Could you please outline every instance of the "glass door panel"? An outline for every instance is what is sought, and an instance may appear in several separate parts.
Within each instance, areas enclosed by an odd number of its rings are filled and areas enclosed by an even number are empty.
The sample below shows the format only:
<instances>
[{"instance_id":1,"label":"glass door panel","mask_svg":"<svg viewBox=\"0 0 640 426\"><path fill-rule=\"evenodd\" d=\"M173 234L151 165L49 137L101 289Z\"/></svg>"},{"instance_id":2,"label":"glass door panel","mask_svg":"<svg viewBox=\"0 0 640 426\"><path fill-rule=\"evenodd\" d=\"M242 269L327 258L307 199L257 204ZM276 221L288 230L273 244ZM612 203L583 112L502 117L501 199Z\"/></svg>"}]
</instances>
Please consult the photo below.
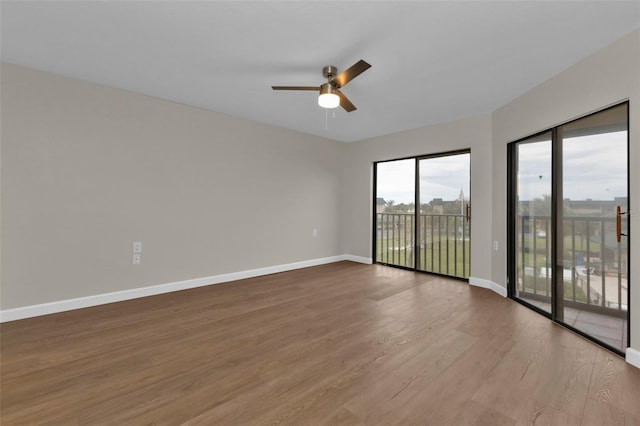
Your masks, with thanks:
<instances>
[{"instance_id":1,"label":"glass door panel","mask_svg":"<svg viewBox=\"0 0 640 426\"><path fill-rule=\"evenodd\" d=\"M617 211L628 212L627 103L558 127L559 158L558 173L561 179L558 191L559 209L557 223L558 241L556 260L556 286L563 289L563 294L558 298L557 319L621 351L627 348L628 272L628 223L626 215L620 215L620 236L617 235Z\"/></svg>"},{"instance_id":2,"label":"glass door panel","mask_svg":"<svg viewBox=\"0 0 640 426\"><path fill-rule=\"evenodd\" d=\"M376 247L375 260L379 263L410 268L414 268L415 180L415 159L408 159L376 163L375 167L376 173L376 220L375 241Z\"/></svg>"},{"instance_id":3,"label":"glass door panel","mask_svg":"<svg viewBox=\"0 0 640 426\"><path fill-rule=\"evenodd\" d=\"M552 135L550 131L536 137L530 138L517 144L515 150L516 187L517 195L515 202L515 277L516 275L514 296L550 314L552 310L551 285L551 267L552 263L551 244L553 240L551 221L552 214L551 209L552 182L551 178L552 164Z\"/></svg>"},{"instance_id":4,"label":"glass door panel","mask_svg":"<svg viewBox=\"0 0 640 426\"><path fill-rule=\"evenodd\" d=\"M470 251L470 153L466 152L418 159L419 175L419 202L420 208L418 219L417 269L429 272L464 278L469 278Z\"/></svg>"},{"instance_id":5,"label":"glass door panel","mask_svg":"<svg viewBox=\"0 0 640 426\"><path fill-rule=\"evenodd\" d=\"M621 353L628 347L629 325L628 295L630 290L629 266L628 183L628 102L570 122L541 134L509 144L509 242L509 256L508 271L510 296L546 313L554 320Z\"/></svg>"}]
</instances>

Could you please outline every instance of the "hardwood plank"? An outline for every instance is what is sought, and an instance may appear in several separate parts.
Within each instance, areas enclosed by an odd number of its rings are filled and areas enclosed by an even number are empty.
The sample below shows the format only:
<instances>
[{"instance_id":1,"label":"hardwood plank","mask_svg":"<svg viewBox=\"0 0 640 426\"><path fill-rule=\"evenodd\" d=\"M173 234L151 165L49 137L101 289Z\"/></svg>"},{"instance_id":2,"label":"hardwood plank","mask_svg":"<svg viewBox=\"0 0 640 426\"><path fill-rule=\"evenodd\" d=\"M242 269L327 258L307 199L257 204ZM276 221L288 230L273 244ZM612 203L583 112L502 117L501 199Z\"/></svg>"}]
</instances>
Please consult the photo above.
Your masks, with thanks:
<instances>
[{"instance_id":1,"label":"hardwood plank","mask_svg":"<svg viewBox=\"0 0 640 426\"><path fill-rule=\"evenodd\" d=\"M595 424L606 425L640 425L640 370L625 363L620 363L618 356L598 347L597 355L585 404L583 421Z\"/></svg>"},{"instance_id":2,"label":"hardwood plank","mask_svg":"<svg viewBox=\"0 0 640 426\"><path fill-rule=\"evenodd\" d=\"M575 417L554 408L533 398L527 399L527 401L516 423L517 426L551 425L576 426L581 425L580 417Z\"/></svg>"},{"instance_id":3,"label":"hardwood plank","mask_svg":"<svg viewBox=\"0 0 640 426\"><path fill-rule=\"evenodd\" d=\"M460 425L493 426L506 426L515 424L514 420L492 409L486 407L473 401L468 401L464 410L458 412L449 425L455 426Z\"/></svg>"},{"instance_id":4,"label":"hardwood plank","mask_svg":"<svg viewBox=\"0 0 640 426\"><path fill-rule=\"evenodd\" d=\"M546 361L544 366L545 374L540 380L539 384L533 395L536 400L543 403L547 406L566 413L571 416L579 419L582 415L590 381L594 366L593 362L596 352L595 348L591 347L589 351L584 351L578 348L567 347L560 345L553 345L550 349L550 356Z\"/></svg>"},{"instance_id":5,"label":"hardwood plank","mask_svg":"<svg viewBox=\"0 0 640 426\"><path fill-rule=\"evenodd\" d=\"M501 425L524 424L638 424L640 417L640 371L626 364L624 360L506 298L456 280L381 266L343 262L19 321L0 324L0 421L3 425L38 424L284 424L490 424Z\"/></svg>"},{"instance_id":6,"label":"hardwood plank","mask_svg":"<svg viewBox=\"0 0 640 426\"><path fill-rule=\"evenodd\" d=\"M500 360L506 351L507 347L512 346L510 341L490 340L479 340L459 359L430 381L424 381L417 378L412 380L399 395L392 394L394 398L385 404L379 402L368 412L363 413L371 424L426 424L443 425L450 424L461 410L465 410L473 394L486 380L491 371Z\"/></svg>"}]
</instances>

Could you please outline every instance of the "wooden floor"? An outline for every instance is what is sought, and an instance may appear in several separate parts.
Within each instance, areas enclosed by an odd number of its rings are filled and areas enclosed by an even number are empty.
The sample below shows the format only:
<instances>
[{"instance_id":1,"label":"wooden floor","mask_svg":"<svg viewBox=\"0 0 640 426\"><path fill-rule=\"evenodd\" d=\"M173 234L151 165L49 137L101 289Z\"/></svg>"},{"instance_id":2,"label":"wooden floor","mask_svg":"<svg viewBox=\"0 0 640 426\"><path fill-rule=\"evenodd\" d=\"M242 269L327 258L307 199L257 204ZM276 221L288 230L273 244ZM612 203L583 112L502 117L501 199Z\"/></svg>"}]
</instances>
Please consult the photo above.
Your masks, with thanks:
<instances>
[{"instance_id":1,"label":"wooden floor","mask_svg":"<svg viewBox=\"0 0 640 426\"><path fill-rule=\"evenodd\" d=\"M1 330L1 425L31 424L201 425L288 424L302 425L417 424L446 425L640 425L640 370L626 364L622 358L560 327L515 302L463 282L380 266L342 262L333 264L164 295L2 324Z\"/></svg>"}]
</instances>

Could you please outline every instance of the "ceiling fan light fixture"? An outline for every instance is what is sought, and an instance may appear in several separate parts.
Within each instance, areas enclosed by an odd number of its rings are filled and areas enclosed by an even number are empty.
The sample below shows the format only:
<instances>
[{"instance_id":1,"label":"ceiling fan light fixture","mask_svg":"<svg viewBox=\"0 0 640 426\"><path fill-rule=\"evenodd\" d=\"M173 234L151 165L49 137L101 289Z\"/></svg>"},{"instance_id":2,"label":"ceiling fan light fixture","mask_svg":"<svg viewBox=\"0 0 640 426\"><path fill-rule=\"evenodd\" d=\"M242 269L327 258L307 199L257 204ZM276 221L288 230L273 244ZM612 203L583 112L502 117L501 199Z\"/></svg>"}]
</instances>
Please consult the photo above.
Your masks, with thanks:
<instances>
[{"instance_id":1,"label":"ceiling fan light fixture","mask_svg":"<svg viewBox=\"0 0 640 426\"><path fill-rule=\"evenodd\" d=\"M330 109L340 106L340 97L335 93L335 89L330 83L326 83L321 86L318 101L319 106Z\"/></svg>"},{"instance_id":2,"label":"ceiling fan light fixture","mask_svg":"<svg viewBox=\"0 0 640 426\"><path fill-rule=\"evenodd\" d=\"M318 105L324 108L335 108L339 106L343 108L346 112L352 112L357 109L341 90L345 85L371 67L366 61L362 59L338 75L336 66L327 66L323 68L323 76L327 79L327 83L322 84L320 87L316 86L272 86L272 90L283 90L310 91L319 92Z\"/></svg>"}]
</instances>

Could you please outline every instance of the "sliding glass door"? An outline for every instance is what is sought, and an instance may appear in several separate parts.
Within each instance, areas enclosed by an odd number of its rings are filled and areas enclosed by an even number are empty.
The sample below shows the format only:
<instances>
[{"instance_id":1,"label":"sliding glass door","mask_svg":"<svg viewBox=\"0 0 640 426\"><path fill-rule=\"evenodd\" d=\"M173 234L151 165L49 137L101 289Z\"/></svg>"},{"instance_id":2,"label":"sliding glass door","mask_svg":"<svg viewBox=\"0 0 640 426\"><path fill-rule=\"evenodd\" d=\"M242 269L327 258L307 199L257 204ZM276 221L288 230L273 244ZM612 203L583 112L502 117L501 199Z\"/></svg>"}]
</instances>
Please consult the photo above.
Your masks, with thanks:
<instances>
[{"instance_id":1,"label":"sliding glass door","mask_svg":"<svg viewBox=\"0 0 640 426\"><path fill-rule=\"evenodd\" d=\"M514 232L512 234L515 240L514 248L515 254L513 260L515 264L514 295L546 312L551 314L551 292L552 242L554 238L553 228L551 225L552 209L552 132L547 132L517 143L514 147L516 170L515 182L516 192Z\"/></svg>"},{"instance_id":2,"label":"sliding glass door","mask_svg":"<svg viewBox=\"0 0 640 426\"><path fill-rule=\"evenodd\" d=\"M396 266L410 268L414 268L415 204L415 159L404 159L400 160L383 162L375 164L376 178L376 204L375 208L376 220L376 226L374 242L376 248L375 255L376 262Z\"/></svg>"},{"instance_id":3,"label":"sliding glass door","mask_svg":"<svg viewBox=\"0 0 640 426\"><path fill-rule=\"evenodd\" d=\"M469 202L470 186L470 152L422 158L418 160L419 182L419 201L420 211L418 217L417 269L429 272L464 278L469 278L470 238L470 206Z\"/></svg>"},{"instance_id":4,"label":"sliding glass door","mask_svg":"<svg viewBox=\"0 0 640 426\"><path fill-rule=\"evenodd\" d=\"M464 151L375 163L375 202L374 256L377 263L407 268L466 279L470 275L470 151Z\"/></svg>"},{"instance_id":5,"label":"sliding glass door","mask_svg":"<svg viewBox=\"0 0 640 426\"><path fill-rule=\"evenodd\" d=\"M628 104L624 103L555 128L550 131L510 144L510 253L509 280L512 297L534 307L559 322L621 353L628 347L629 248L628 204Z\"/></svg>"},{"instance_id":6,"label":"sliding glass door","mask_svg":"<svg viewBox=\"0 0 640 426\"><path fill-rule=\"evenodd\" d=\"M622 351L627 348L628 273L628 223L626 215L617 215L628 211L627 128L627 103L559 127L557 131L558 172L559 178L557 188L558 214L556 222L557 234L562 237L557 239L556 271L562 271L563 277L557 275L556 280L566 283L567 289L557 301L557 319ZM619 217L621 228L618 237L616 223Z\"/></svg>"}]
</instances>

